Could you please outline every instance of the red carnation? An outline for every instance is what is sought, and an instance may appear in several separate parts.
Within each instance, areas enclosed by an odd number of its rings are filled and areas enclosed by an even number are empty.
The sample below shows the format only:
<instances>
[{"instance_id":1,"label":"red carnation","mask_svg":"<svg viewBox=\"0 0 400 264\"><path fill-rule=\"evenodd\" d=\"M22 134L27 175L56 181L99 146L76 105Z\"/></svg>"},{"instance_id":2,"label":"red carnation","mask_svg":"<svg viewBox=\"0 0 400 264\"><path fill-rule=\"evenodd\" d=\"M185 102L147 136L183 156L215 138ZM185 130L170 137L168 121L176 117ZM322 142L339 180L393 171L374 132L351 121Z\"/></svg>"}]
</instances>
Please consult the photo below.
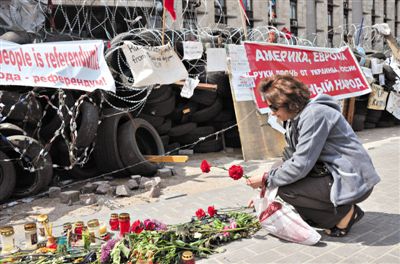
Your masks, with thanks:
<instances>
[{"instance_id":1,"label":"red carnation","mask_svg":"<svg viewBox=\"0 0 400 264\"><path fill-rule=\"evenodd\" d=\"M156 225L152 220L148 219L146 219L146 221L145 219L143 223L144 225L144 229L147 230L151 230L149 231L155 230L156 226Z\"/></svg>"},{"instance_id":2,"label":"red carnation","mask_svg":"<svg viewBox=\"0 0 400 264\"><path fill-rule=\"evenodd\" d=\"M141 222L140 220L136 220L131 226L131 232L138 234L139 234L144 230L144 226Z\"/></svg>"},{"instance_id":3,"label":"red carnation","mask_svg":"<svg viewBox=\"0 0 400 264\"><path fill-rule=\"evenodd\" d=\"M206 161L208 160L203 160L200 166L201 169L203 173L207 173L210 172L211 165Z\"/></svg>"},{"instance_id":4,"label":"red carnation","mask_svg":"<svg viewBox=\"0 0 400 264\"><path fill-rule=\"evenodd\" d=\"M197 218L200 220L206 216L206 214L204 210L200 208L200 209L197 210L196 213Z\"/></svg>"},{"instance_id":5,"label":"red carnation","mask_svg":"<svg viewBox=\"0 0 400 264\"><path fill-rule=\"evenodd\" d=\"M233 165L229 168L228 173L229 171L229 175L232 179L237 180L241 179L243 176L243 168L239 165Z\"/></svg>"},{"instance_id":6,"label":"red carnation","mask_svg":"<svg viewBox=\"0 0 400 264\"><path fill-rule=\"evenodd\" d=\"M208 213L210 217L215 217L213 216L217 213L217 209L216 211L214 206L209 206L208 209Z\"/></svg>"}]
</instances>

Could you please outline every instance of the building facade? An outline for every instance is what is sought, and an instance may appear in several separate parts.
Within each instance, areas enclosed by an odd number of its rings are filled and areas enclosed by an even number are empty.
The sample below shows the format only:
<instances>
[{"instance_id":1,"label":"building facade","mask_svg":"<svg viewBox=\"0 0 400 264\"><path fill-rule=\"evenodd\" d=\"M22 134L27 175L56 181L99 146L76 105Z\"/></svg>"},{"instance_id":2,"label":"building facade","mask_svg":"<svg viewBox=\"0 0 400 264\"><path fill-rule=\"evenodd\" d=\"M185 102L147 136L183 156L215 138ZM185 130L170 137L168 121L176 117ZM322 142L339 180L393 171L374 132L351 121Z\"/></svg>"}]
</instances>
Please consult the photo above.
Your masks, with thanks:
<instances>
[{"instance_id":1,"label":"building facade","mask_svg":"<svg viewBox=\"0 0 400 264\"><path fill-rule=\"evenodd\" d=\"M331 47L340 45L342 41L346 41L345 36L350 33L355 34L355 28L348 25L362 25L366 32L360 32L369 35L359 41L367 41L372 48L379 49L383 44L382 38L375 40L374 36L371 30L371 26L377 23L388 23L395 38L400 36L400 0L242 0L250 21L250 28L265 26L273 26L280 30L284 27L298 37L307 39L314 42L315 45ZM185 12L194 12L188 8L189 3L201 2L200 6L195 9L197 22L200 27L222 27L227 26L238 27L242 27L242 23L238 0L175 0L175 5L178 15L178 20L174 23L174 27L177 28L184 26Z\"/></svg>"}]
</instances>

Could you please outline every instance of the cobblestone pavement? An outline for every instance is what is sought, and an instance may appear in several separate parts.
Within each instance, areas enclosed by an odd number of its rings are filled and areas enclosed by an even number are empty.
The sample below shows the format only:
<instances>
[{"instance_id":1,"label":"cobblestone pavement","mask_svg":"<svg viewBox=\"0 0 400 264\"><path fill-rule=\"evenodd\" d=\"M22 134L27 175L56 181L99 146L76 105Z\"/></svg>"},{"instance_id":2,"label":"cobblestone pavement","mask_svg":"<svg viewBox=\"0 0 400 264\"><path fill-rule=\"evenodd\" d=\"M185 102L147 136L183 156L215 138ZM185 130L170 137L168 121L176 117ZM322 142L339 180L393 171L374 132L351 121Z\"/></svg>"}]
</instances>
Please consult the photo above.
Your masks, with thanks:
<instances>
[{"instance_id":1,"label":"cobblestone pavement","mask_svg":"<svg viewBox=\"0 0 400 264\"><path fill-rule=\"evenodd\" d=\"M263 229L250 239L245 239L227 244L225 252L213 255L209 258L196 261L198 263L400 263L400 186L399 182L400 174L400 127L395 128L366 130L358 134L371 156L377 170L381 177L381 181L376 187L369 199L364 202L359 206L365 211L365 216L359 223L355 224L347 237L343 238L331 238L323 235L320 243L316 246L306 246L285 242L269 235ZM206 208L210 205L214 205L218 208L242 206L247 204L250 197L255 196L256 192L244 185L239 184L232 187L227 187L169 200L161 200L155 203L139 205L131 208L125 208L119 211L128 211L135 219L156 218L169 224L181 223L189 220L197 208ZM106 220L109 216L93 215L89 218L97 217Z\"/></svg>"}]
</instances>

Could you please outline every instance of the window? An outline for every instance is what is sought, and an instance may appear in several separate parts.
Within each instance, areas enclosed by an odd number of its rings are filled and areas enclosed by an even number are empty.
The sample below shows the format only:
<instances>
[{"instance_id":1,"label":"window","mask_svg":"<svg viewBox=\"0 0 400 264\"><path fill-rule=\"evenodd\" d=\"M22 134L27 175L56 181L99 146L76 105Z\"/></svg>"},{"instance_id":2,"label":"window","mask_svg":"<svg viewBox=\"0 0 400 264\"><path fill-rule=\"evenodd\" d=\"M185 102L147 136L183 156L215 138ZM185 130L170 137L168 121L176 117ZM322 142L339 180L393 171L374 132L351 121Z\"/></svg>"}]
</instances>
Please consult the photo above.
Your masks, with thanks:
<instances>
[{"instance_id":1,"label":"window","mask_svg":"<svg viewBox=\"0 0 400 264\"><path fill-rule=\"evenodd\" d=\"M243 3L244 7L246 11L250 11L254 10L252 8L252 0L241 0Z\"/></svg>"},{"instance_id":2,"label":"window","mask_svg":"<svg viewBox=\"0 0 400 264\"><path fill-rule=\"evenodd\" d=\"M290 3L290 18L293 19L297 19L297 0L291 0Z\"/></svg>"},{"instance_id":3,"label":"window","mask_svg":"<svg viewBox=\"0 0 400 264\"><path fill-rule=\"evenodd\" d=\"M220 23L227 24L227 20L226 13L227 15L226 6L226 0L217 0L214 2L215 16L215 20L214 18L215 23Z\"/></svg>"}]
</instances>

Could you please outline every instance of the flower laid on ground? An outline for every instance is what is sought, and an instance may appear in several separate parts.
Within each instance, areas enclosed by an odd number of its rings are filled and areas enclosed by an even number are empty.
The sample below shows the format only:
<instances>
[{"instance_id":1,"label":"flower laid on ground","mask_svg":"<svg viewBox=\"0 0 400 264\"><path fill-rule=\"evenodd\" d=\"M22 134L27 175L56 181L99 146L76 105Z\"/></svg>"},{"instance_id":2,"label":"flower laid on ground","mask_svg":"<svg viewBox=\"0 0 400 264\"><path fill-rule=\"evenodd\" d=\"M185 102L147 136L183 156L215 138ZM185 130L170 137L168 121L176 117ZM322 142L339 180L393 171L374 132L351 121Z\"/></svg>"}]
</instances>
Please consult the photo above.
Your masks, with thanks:
<instances>
[{"instance_id":1,"label":"flower laid on ground","mask_svg":"<svg viewBox=\"0 0 400 264\"><path fill-rule=\"evenodd\" d=\"M200 209L197 210L195 214L196 214L196 217L200 220L204 218L205 216L206 218L206 214L204 210L200 208Z\"/></svg>"},{"instance_id":2,"label":"flower laid on ground","mask_svg":"<svg viewBox=\"0 0 400 264\"><path fill-rule=\"evenodd\" d=\"M136 220L136 221L132 223L131 228L132 229L130 229L132 233L140 234L144 229L146 227L141 222L140 220Z\"/></svg>"},{"instance_id":3,"label":"flower laid on ground","mask_svg":"<svg viewBox=\"0 0 400 264\"><path fill-rule=\"evenodd\" d=\"M246 179L250 178L248 176L244 174L243 167L239 165L233 165L228 169L228 173L231 178L235 180L238 180L242 178L243 177ZM203 160L200 165L200 169L201 169L203 173L207 173L211 171L211 166L208 162L207 160ZM225 170L227 170L226 169L222 167L217 167Z\"/></svg>"},{"instance_id":4,"label":"flower laid on ground","mask_svg":"<svg viewBox=\"0 0 400 264\"><path fill-rule=\"evenodd\" d=\"M147 219L143 221L145 231L146 230L151 230L149 231L155 230L156 226L156 223L154 222L150 219Z\"/></svg>"},{"instance_id":5,"label":"flower laid on ground","mask_svg":"<svg viewBox=\"0 0 400 264\"><path fill-rule=\"evenodd\" d=\"M201 169L203 173L207 173L210 172L211 165L206 161L208 160L203 160L200 166Z\"/></svg>"},{"instance_id":6,"label":"flower laid on ground","mask_svg":"<svg viewBox=\"0 0 400 264\"><path fill-rule=\"evenodd\" d=\"M217 211L214 206L209 206L207 212L208 210L208 213L210 217L214 217L214 216L217 212Z\"/></svg>"},{"instance_id":7,"label":"flower laid on ground","mask_svg":"<svg viewBox=\"0 0 400 264\"><path fill-rule=\"evenodd\" d=\"M115 239L111 239L106 242L106 243L101 246L101 251L100 262L102 263L106 263L110 261L110 254L115 245L115 244L119 241Z\"/></svg>"}]
</instances>

